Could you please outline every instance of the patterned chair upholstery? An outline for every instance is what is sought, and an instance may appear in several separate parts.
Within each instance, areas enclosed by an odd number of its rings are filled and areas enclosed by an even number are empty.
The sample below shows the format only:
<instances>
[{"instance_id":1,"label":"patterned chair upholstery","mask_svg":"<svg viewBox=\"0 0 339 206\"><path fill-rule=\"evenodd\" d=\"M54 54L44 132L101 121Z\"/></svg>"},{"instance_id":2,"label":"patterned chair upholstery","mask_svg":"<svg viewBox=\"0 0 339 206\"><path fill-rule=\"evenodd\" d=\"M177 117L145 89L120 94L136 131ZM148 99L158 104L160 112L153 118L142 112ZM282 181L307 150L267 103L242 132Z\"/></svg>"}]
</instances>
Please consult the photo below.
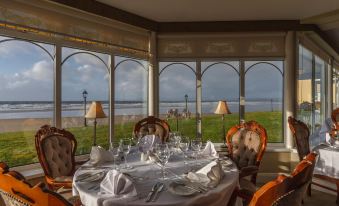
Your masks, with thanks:
<instances>
[{"instance_id":1,"label":"patterned chair upholstery","mask_svg":"<svg viewBox=\"0 0 339 206\"><path fill-rule=\"evenodd\" d=\"M44 125L38 131L35 136L35 143L38 156L41 165L44 171L47 184L51 189L55 190L61 187L68 188L72 188L72 177L74 173L75 169L75 153L77 144L74 136L70 132L52 127L48 125Z\"/></svg>"},{"instance_id":2,"label":"patterned chair upholstery","mask_svg":"<svg viewBox=\"0 0 339 206\"><path fill-rule=\"evenodd\" d=\"M306 124L301 121L297 120L294 118L290 116L289 118L288 116L288 121L290 129L294 137L297 147L297 149L300 161L308 154L310 153L309 139L310 133L308 128Z\"/></svg>"},{"instance_id":3,"label":"patterned chair upholstery","mask_svg":"<svg viewBox=\"0 0 339 206\"><path fill-rule=\"evenodd\" d=\"M15 171L9 171L8 167L5 163L1 162L0 165L0 194L6 206L80 206L81 204L80 200L77 196L72 198L73 202L68 201L58 194L54 192L47 189L43 183L40 183L34 186L29 185L21 174Z\"/></svg>"},{"instance_id":4,"label":"patterned chair upholstery","mask_svg":"<svg viewBox=\"0 0 339 206\"><path fill-rule=\"evenodd\" d=\"M143 119L136 123L134 127L133 133L135 137L138 137L140 135L144 136L146 135L153 134L159 137L160 137L163 142L167 140L170 130L170 128L168 124L165 120L162 120L153 116L149 116L149 117Z\"/></svg>"},{"instance_id":5,"label":"patterned chair upholstery","mask_svg":"<svg viewBox=\"0 0 339 206\"><path fill-rule=\"evenodd\" d=\"M227 145L229 152L230 158L235 162L237 166L240 171L239 178L240 187L238 195L246 199L250 197L256 190L256 179L260 164L267 144L267 134L265 129L255 121L250 121L231 127L227 133L226 138ZM246 177L250 176L250 180Z\"/></svg>"}]
</instances>

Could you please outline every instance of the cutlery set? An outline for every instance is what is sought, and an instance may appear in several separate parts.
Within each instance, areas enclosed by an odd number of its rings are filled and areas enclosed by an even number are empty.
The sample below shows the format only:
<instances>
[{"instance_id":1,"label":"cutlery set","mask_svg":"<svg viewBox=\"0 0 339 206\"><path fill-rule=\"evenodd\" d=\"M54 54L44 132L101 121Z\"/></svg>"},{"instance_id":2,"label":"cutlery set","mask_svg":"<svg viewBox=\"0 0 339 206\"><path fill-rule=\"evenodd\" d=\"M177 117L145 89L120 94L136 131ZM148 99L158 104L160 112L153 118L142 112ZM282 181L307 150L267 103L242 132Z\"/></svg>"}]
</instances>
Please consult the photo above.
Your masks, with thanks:
<instances>
[{"instance_id":1,"label":"cutlery set","mask_svg":"<svg viewBox=\"0 0 339 206\"><path fill-rule=\"evenodd\" d=\"M165 187L164 183L157 182L155 185L154 184L151 190L146 198L145 202L155 202L158 198L160 194L164 189Z\"/></svg>"}]
</instances>

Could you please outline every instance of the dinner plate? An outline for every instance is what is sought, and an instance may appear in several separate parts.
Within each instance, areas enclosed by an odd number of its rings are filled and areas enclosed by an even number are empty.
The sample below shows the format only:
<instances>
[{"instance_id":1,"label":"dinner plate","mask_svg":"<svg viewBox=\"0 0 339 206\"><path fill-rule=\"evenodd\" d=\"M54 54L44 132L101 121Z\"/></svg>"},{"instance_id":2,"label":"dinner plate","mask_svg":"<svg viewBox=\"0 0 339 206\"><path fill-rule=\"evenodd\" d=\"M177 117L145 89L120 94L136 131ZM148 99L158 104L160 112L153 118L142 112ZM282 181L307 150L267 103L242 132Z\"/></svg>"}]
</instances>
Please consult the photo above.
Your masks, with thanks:
<instances>
[{"instance_id":1,"label":"dinner plate","mask_svg":"<svg viewBox=\"0 0 339 206\"><path fill-rule=\"evenodd\" d=\"M185 186L185 184L183 183L171 182L168 188L168 189L172 194L182 196L190 196L195 194L199 192L198 191Z\"/></svg>"},{"instance_id":2,"label":"dinner plate","mask_svg":"<svg viewBox=\"0 0 339 206\"><path fill-rule=\"evenodd\" d=\"M78 176L76 181L79 182L91 182L98 181L104 178L104 177L106 173L106 172L102 171L104 172L90 173L84 173Z\"/></svg>"}]
</instances>

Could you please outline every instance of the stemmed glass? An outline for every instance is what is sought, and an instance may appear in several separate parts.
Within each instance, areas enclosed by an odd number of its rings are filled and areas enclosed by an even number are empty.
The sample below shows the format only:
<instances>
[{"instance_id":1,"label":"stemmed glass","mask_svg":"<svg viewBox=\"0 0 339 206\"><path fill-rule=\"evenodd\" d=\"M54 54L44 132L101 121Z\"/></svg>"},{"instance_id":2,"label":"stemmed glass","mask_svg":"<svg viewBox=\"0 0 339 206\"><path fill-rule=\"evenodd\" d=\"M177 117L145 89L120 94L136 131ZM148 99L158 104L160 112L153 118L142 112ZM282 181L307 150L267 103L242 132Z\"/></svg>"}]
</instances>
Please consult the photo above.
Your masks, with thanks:
<instances>
[{"instance_id":1,"label":"stemmed glass","mask_svg":"<svg viewBox=\"0 0 339 206\"><path fill-rule=\"evenodd\" d=\"M158 158L162 167L162 177L164 181L166 179L165 174L165 166L167 163L169 159L170 155L170 151L167 144L163 143L165 144L157 144L155 148L156 155Z\"/></svg>"},{"instance_id":2,"label":"stemmed glass","mask_svg":"<svg viewBox=\"0 0 339 206\"><path fill-rule=\"evenodd\" d=\"M119 167L121 160L119 146L120 146L120 142L118 141L114 141L110 142L109 148L109 152L112 154L115 168L113 168L119 171L120 169Z\"/></svg>"},{"instance_id":3,"label":"stemmed glass","mask_svg":"<svg viewBox=\"0 0 339 206\"><path fill-rule=\"evenodd\" d=\"M193 140L192 139L191 144L192 150L194 151L196 159L197 166L198 165L199 165L198 161L197 160L198 160L198 156L200 153L200 152L202 145L202 140L199 138L197 138Z\"/></svg>"},{"instance_id":4,"label":"stemmed glass","mask_svg":"<svg viewBox=\"0 0 339 206\"><path fill-rule=\"evenodd\" d=\"M183 153L184 157L184 164L186 165L188 164L187 160L188 156L187 154L189 147L189 139L185 137L184 136L181 140L180 144L179 142L179 147Z\"/></svg>"},{"instance_id":5,"label":"stemmed glass","mask_svg":"<svg viewBox=\"0 0 339 206\"><path fill-rule=\"evenodd\" d=\"M127 139L121 139L119 147L120 152L123 152L124 156L124 160L125 164L124 169L132 169L132 167L127 164L127 157L130 152L131 148L131 143L132 145L131 139L125 138Z\"/></svg>"}]
</instances>

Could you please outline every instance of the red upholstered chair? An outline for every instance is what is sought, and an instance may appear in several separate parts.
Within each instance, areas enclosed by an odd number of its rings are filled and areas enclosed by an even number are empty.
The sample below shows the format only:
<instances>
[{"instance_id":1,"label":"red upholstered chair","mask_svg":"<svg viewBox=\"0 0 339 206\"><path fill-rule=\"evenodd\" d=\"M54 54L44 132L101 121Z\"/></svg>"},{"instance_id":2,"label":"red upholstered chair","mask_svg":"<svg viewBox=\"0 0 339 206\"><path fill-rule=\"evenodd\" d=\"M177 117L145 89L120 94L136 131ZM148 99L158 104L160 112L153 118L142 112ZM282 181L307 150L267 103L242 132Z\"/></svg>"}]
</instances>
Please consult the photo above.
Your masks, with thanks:
<instances>
[{"instance_id":1,"label":"red upholstered chair","mask_svg":"<svg viewBox=\"0 0 339 206\"><path fill-rule=\"evenodd\" d=\"M50 189L55 190L62 187L65 188L72 188L72 181L73 175L75 171L75 154L77 143L75 138L73 134L63 129L59 129L48 125L43 125L37 132L35 136L35 144L39 161L44 171L46 182Z\"/></svg>"},{"instance_id":2,"label":"red upholstered chair","mask_svg":"<svg viewBox=\"0 0 339 206\"><path fill-rule=\"evenodd\" d=\"M79 206L82 204L78 198L72 198L72 202L68 201L58 194L54 192L49 190L45 187L43 183L40 183L34 186L29 185L21 174L15 171L9 171L8 167L5 163L1 162L0 165L0 194L2 198L6 205L11 206L73 206Z\"/></svg>"},{"instance_id":3,"label":"red upholstered chair","mask_svg":"<svg viewBox=\"0 0 339 206\"><path fill-rule=\"evenodd\" d=\"M149 117L143 119L136 123L134 127L133 132L134 136L138 137L140 134L144 135L153 134L160 137L163 142L165 142L167 139L169 135L170 129L169 125L167 122L167 121L157 118L153 116L149 116Z\"/></svg>"}]
</instances>

